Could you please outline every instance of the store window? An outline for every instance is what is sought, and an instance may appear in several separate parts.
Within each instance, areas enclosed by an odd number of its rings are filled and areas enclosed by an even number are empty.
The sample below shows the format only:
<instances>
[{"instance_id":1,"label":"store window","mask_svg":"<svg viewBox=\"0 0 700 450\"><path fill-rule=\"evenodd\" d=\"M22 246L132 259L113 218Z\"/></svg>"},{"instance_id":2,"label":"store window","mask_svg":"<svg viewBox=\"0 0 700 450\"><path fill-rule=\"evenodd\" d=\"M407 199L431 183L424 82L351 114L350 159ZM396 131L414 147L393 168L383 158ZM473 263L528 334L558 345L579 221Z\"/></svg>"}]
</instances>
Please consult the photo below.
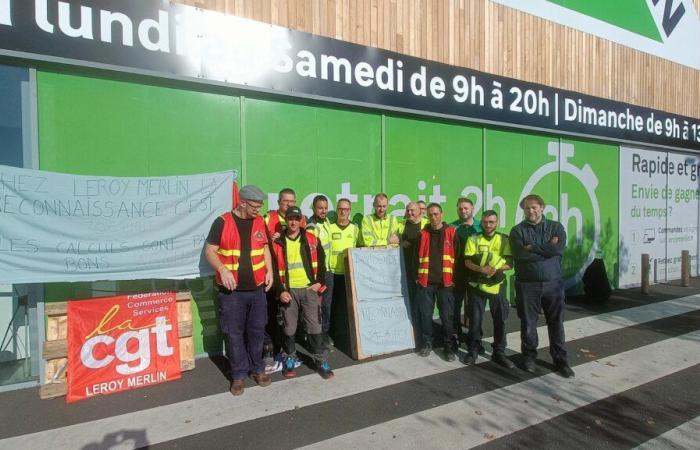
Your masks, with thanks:
<instances>
[{"instance_id":1,"label":"store window","mask_svg":"<svg viewBox=\"0 0 700 450\"><path fill-rule=\"evenodd\" d=\"M40 354L38 350L36 297L33 293L35 286L5 284L0 286L0 386L12 385L38 379ZM24 68L0 65L0 132L0 165L19 167L27 167L26 161L30 161L31 145L29 120L30 114L30 85L29 70ZM7 237L0 235L0 251L6 243Z\"/></svg>"}]
</instances>

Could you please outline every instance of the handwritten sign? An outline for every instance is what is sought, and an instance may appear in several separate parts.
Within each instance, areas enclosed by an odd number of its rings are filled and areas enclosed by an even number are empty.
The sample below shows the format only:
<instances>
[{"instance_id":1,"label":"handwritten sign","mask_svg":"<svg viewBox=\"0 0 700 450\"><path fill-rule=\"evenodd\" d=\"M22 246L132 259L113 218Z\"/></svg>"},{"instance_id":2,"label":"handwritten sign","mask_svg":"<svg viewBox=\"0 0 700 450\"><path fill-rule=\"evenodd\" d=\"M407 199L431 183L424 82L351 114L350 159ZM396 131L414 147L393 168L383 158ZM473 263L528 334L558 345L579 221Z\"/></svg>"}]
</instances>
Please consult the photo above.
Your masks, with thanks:
<instances>
[{"instance_id":1,"label":"handwritten sign","mask_svg":"<svg viewBox=\"0 0 700 450\"><path fill-rule=\"evenodd\" d=\"M0 283L20 283L140 279L151 278L192 278L209 274L211 270L203 257L203 248L210 226L216 217L231 208L231 189L237 173L232 171L196 175L161 177L112 177L72 175L0 166Z\"/></svg>"},{"instance_id":2,"label":"handwritten sign","mask_svg":"<svg viewBox=\"0 0 700 450\"><path fill-rule=\"evenodd\" d=\"M349 250L349 257L352 297L350 301L355 331L356 357L360 359L376 355L414 348L414 337L409 315L409 303L405 269L401 252L398 248L374 249L360 248Z\"/></svg>"}]
</instances>

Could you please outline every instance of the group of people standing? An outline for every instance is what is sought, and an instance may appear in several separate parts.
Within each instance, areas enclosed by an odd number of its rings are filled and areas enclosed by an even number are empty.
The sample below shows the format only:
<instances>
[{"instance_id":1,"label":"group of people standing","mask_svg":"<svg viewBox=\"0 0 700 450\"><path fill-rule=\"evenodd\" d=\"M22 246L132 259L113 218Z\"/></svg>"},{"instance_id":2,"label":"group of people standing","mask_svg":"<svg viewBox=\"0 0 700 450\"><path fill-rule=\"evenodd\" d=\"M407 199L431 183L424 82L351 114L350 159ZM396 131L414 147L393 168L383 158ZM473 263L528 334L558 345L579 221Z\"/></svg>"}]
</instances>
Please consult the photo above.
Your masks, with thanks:
<instances>
[{"instance_id":1,"label":"group of people standing","mask_svg":"<svg viewBox=\"0 0 700 450\"><path fill-rule=\"evenodd\" d=\"M287 188L279 192L278 209L261 216L260 212L266 196L257 186L249 185L240 189L238 206L218 217L212 225L205 250L206 258L215 271L215 281L219 291L221 329L225 336L232 380L230 391L234 395L243 394L245 378L249 376L261 387L272 382L264 367L281 346L282 374L294 378L299 363L295 345L300 318L303 322L307 345L317 371L326 380L335 376L328 362L328 350L333 345L331 319L339 310L338 298L345 298L345 276L344 257L347 249L360 246L400 246L404 254L409 290L410 310L419 356L429 356L433 349L433 313L437 301L443 340L443 356L449 361L455 361L460 342L467 344L466 364L474 364L483 351L481 325L487 302L494 322L493 361L509 369L516 367L505 354L506 342L505 324L510 308L505 291L505 272L515 268L516 306L520 320L524 371L534 372L538 344L537 323L539 312L544 311L550 338L550 349L556 372L565 377L574 375L568 364L563 331L564 291L561 273L561 260L567 236L562 225L543 216L544 202L538 195L528 195L520 203L526 219L511 230L510 236L498 232L498 215L494 210L483 211L480 223L473 220L474 205L467 197L457 201L458 220L449 224L443 221L443 209L438 203L409 202L403 219L387 214L388 196L381 192L374 197L374 213L364 216L360 226L351 221L352 203L345 198L336 201L336 221L329 220L329 200L320 194L313 199L313 215L307 219L296 205L295 191ZM467 335L462 334L462 305L469 323Z\"/></svg>"}]
</instances>

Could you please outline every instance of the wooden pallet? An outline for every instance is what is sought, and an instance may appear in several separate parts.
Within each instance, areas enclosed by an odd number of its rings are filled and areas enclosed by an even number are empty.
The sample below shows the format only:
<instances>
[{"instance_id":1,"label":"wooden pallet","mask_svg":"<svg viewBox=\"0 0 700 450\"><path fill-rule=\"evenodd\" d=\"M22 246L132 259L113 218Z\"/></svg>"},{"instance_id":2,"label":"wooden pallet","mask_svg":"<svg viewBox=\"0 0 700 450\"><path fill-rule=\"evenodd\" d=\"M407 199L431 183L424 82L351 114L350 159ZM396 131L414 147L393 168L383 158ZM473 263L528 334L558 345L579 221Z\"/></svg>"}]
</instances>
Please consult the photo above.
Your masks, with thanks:
<instances>
[{"instance_id":1,"label":"wooden pallet","mask_svg":"<svg viewBox=\"0 0 700 450\"><path fill-rule=\"evenodd\" d=\"M46 340L43 347L44 370L46 383L39 388L40 399L46 399L65 396L67 392L66 376L67 364L67 337L68 333L67 302L45 303L46 333ZM185 291L176 294L177 306L181 370L186 371L194 369L195 365L194 356L194 346L192 332L191 292Z\"/></svg>"}]
</instances>

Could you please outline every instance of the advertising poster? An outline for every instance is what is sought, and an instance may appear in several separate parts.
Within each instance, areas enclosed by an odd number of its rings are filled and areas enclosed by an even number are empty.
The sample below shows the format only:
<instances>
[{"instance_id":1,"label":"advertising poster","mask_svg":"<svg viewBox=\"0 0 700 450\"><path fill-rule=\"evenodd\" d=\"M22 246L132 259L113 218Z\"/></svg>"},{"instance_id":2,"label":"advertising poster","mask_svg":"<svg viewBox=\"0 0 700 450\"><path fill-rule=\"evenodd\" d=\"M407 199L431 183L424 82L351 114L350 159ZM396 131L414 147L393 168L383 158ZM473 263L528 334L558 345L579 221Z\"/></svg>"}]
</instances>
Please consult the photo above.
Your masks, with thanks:
<instances>
[{"instance_id":1,"label":"advertising poster","mask_svg":"<svg viewBox=\"0 0 700 450\"><path fill-rule=\"evenodd\" d=\"M668 207L667 175L669 171L668 153L621 146L619 170L620 193L619 212L620 221L619 248L619 284L620 288L639 286L641 282L641 254L649 254L651 268L650 283L666 281L666 235Z\"/></svg>"},{"instance_id":2,"label":"advertising poster","mask_svg":"<svg viewBox=\"0 0 700 450\"><path fill-rule=\"evenodd\" d=\"M662 234L666 237L668 261L666 267L667 280L677 280L681 278L681 255L683 250L689 251L691 263L691 276L697 275L698 223L698 199L700 195L700 157L688 154L668 153L669 169L667 189L668 195L668 215L667 226Z\"/></svg>"},{"instance_id":3,"label":"advertising poster","mask_svg":"<svg viewBox=\"0 0 700 450\"><path fill-rule=\"evenodd\" d=\"M618 240L618 167L619 161L618 146L602 144L598 142L578 140L562 140L560 147L560 209L559 220L564 224L568 238L567 248L562 262L564 276L568 279L574 278L578 282L588 266L595 257L603 259L611 286L617 286Z\"/></svg>"},{"instance_id":4,"label":"advertising poster","mask_svg":"<svg viewBox=\"0 0 700 450\"><path fill-rule=\"evenodd\" d=\"M617 153L615 147L586 141L563 140L553 137L523 133L486 130L484 165L486 195L484 209L494 209L499 215L501 232L509 233L512 227L523 220L523 214L518 201L529 194L539 194L546 203L544 214L547 218L560 221L567 231L567 246L562 262L565 284L568 290L578 286L585 270L595 257L604 257L610 282L615 284L615 264L617 257L617 222L615 218L617 210Z\"/></svg>"},{"instance_id":5,"label":"advertising poster","mask_svg":"<svg viewBox=\"0 0 700 450\"><path fill-rule=\"evenodd\" d=\"M174 380L181 378L176 297L175 292L161 292L100 298L68 302L68 368L67 377L68 389L66 401L70 403L100 395L105 395Z\"/></svg>"}]
</instances>

